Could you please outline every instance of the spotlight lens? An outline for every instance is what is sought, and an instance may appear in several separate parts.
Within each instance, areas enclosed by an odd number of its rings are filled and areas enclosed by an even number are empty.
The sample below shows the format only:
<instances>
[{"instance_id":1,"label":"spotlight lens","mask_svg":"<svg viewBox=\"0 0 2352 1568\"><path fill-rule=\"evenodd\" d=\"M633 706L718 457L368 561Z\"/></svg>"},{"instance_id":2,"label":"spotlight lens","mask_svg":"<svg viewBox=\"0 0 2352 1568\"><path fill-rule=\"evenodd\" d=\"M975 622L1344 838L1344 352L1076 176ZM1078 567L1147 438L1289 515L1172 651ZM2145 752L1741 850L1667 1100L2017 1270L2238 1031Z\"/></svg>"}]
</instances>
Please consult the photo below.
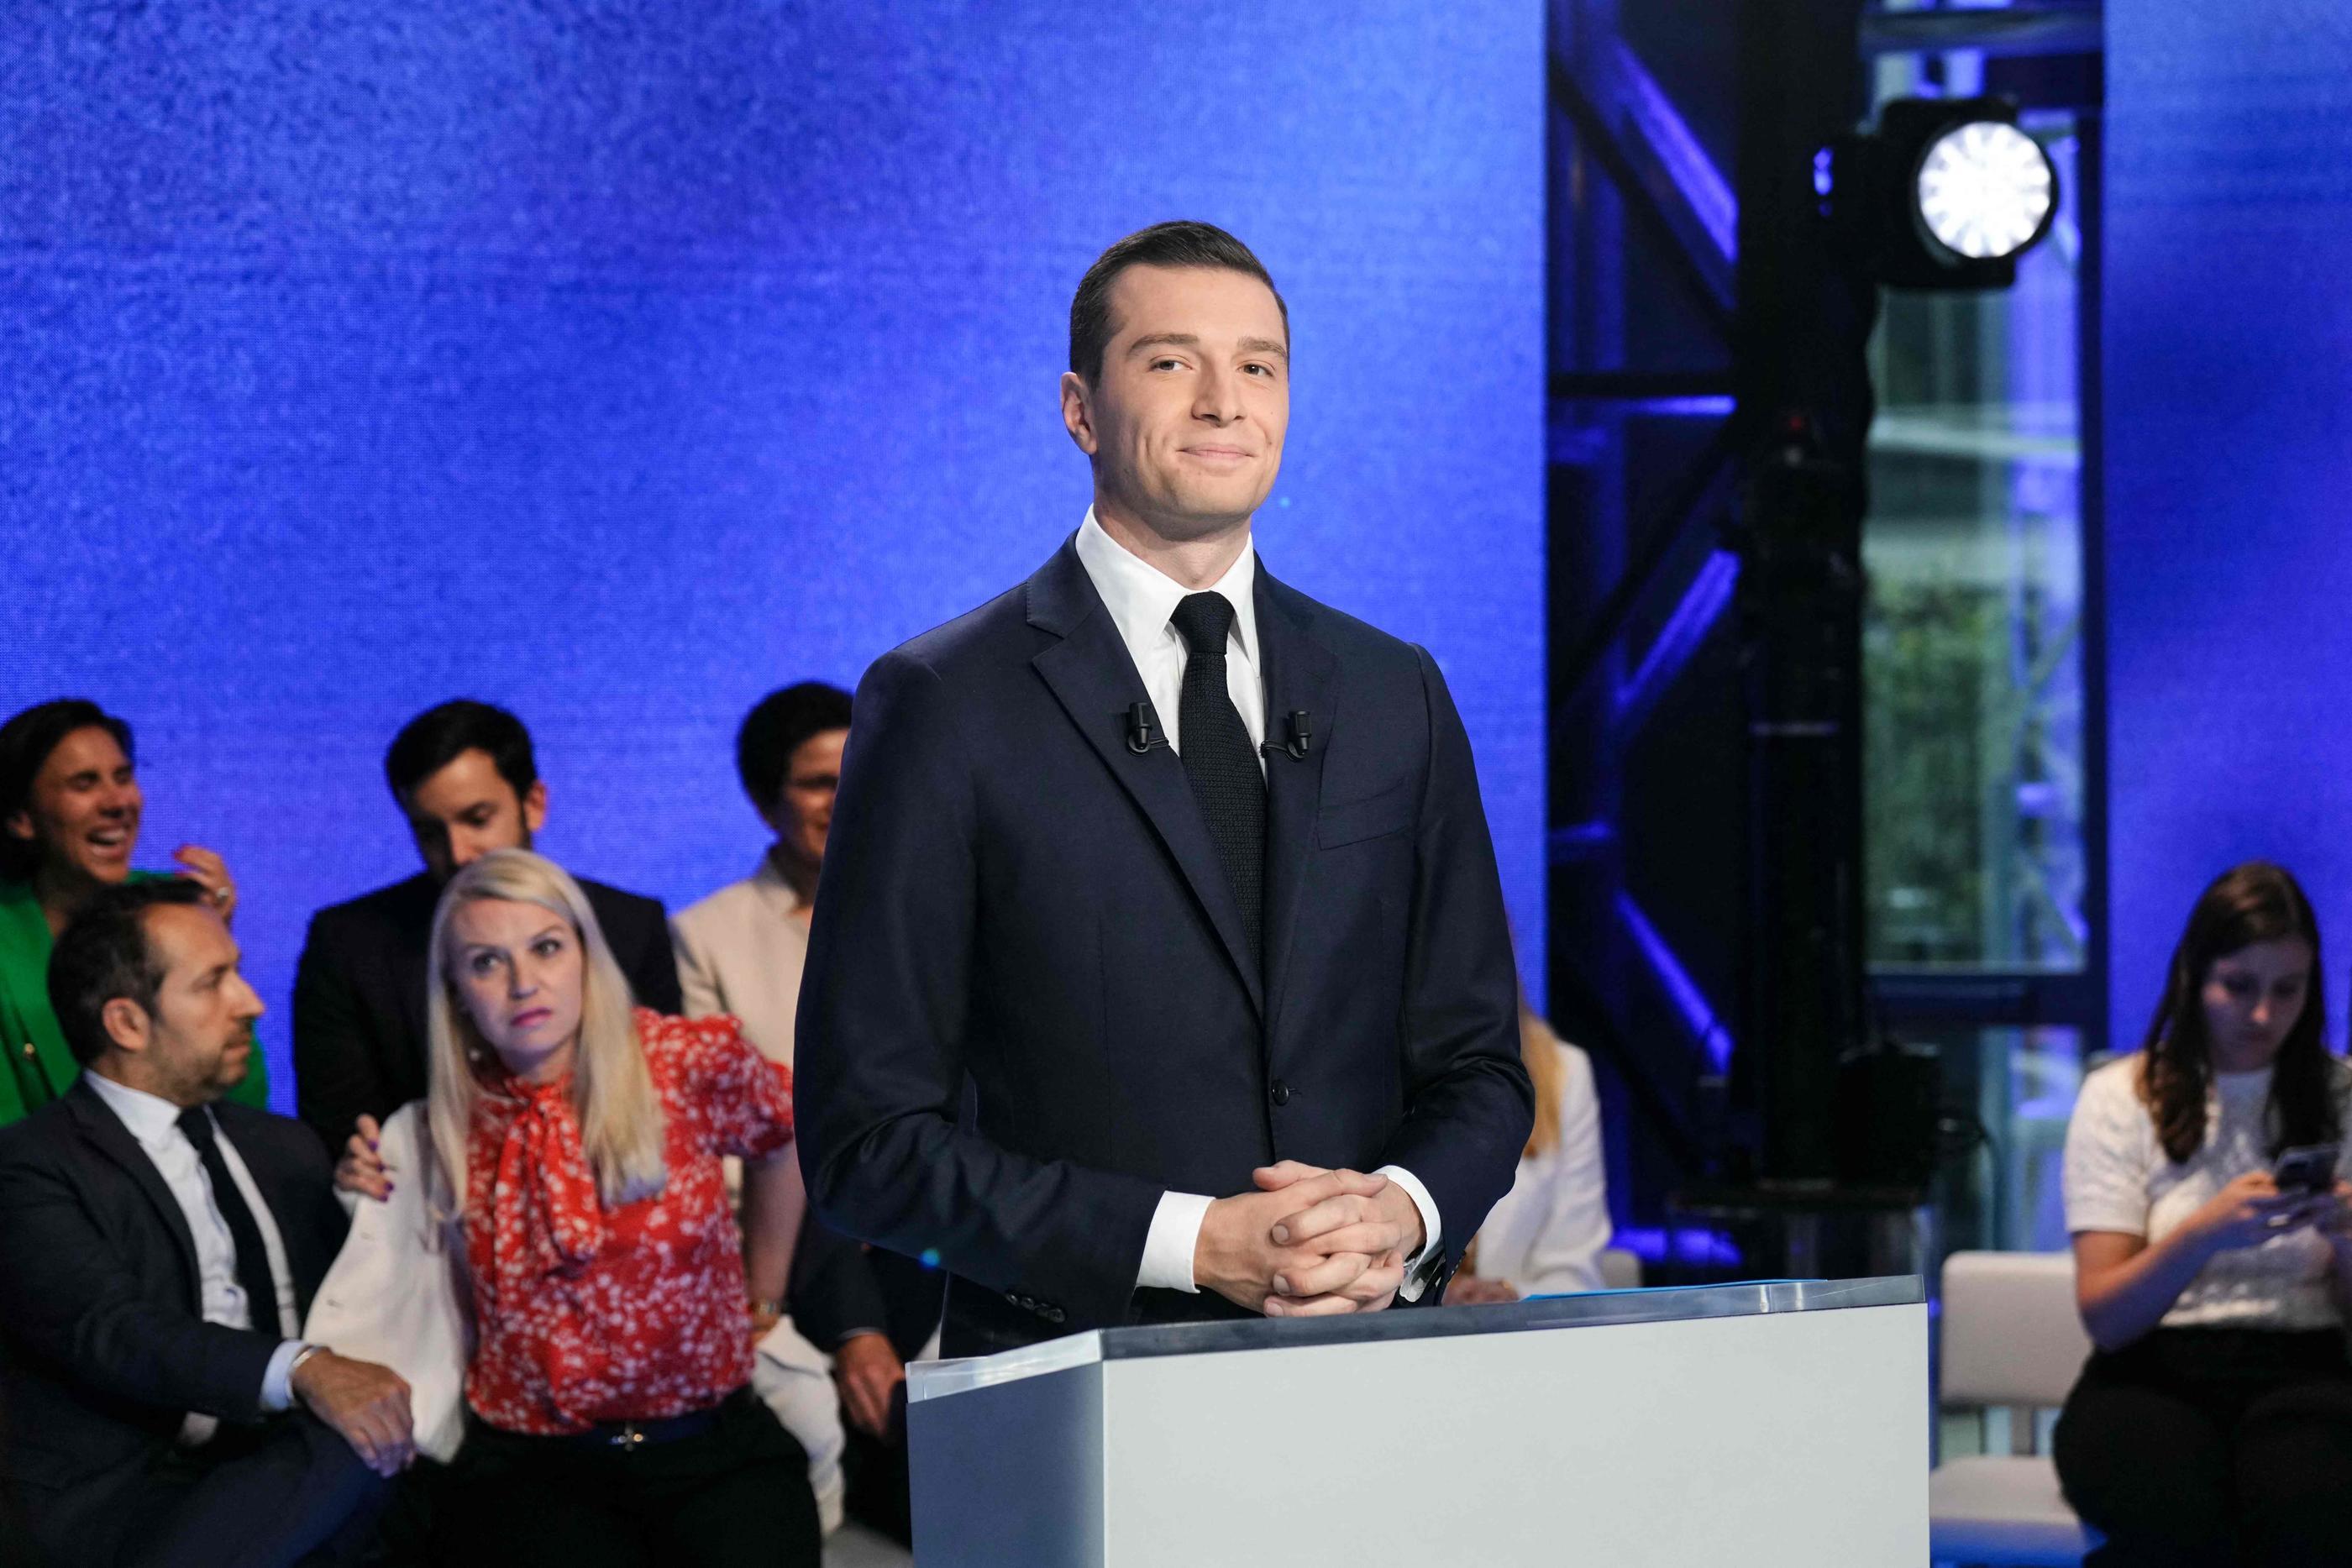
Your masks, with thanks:
<instances>
[{"instance_id":1,"label":"spotlight lens","mask_svg":"<svg viewBox=\"0 0 2352 1568\"><path fill-rule=\"evenodd\" d=\"M1987 120L1959 124L1934 141L1918 167L1916 193L1920 217L1929 235L1959 256L1980 260L2000 260L2022 251L2042 234L2054 203L2054 172L2040 145L2011 124Z\"/></svg>"}]
</instances>

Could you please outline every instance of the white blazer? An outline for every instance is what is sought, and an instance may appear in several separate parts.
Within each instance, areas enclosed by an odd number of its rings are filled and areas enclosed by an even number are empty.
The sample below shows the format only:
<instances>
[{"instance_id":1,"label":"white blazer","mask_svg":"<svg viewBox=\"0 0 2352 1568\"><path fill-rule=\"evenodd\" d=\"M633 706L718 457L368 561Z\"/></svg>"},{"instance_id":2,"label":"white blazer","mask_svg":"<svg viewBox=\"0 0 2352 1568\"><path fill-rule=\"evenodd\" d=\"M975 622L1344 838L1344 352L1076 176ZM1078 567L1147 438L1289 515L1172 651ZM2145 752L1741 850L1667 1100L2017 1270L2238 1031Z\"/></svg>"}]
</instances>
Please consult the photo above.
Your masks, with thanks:
<instances>
[{"instance_id":1,"label":"white blazer","mask_svg":"<svg viewBox=\"0 0 2352 1568\"><path fill-rule=\"evenodd\" d=\"M455 1219L436 1221L426 1187L441 1184L426 1166L431 1146L424 1101L402 1105L383 1126L378 1149L395 1177L390 1199L356 1198L352 1229L312 1302L302 1337L337 1354L389 1366L410 1385L413 1427L418 1451L446 1463L463 1439L465 1377L474 1341L461 1228Z\"/></svg>"},{"instance_id":2,"label":"white blazer","mask_svg":"<svg viewBox=\"0 0 2352 1568\"><path fill-rule=\"evenodd\" d=\"M793 1055L796 1008L807 948L807 927L795 916L803 903L764 853L754 876L725 886L677 914L672 920L686 1012L690 1018L730 1013L740 1021L745 1037L767 1057L790 1066Z\"/></svg>"},{"instance_id":3,"label":"white blazer","mask_svg":"<svg viewBox=\"0 0 2352 1568\"><path fill-rule=\"evenodd\" d=\"M1523 1297L1603 1289L1598 1259L1611 1239L1598 1102L1589 1057L1579 1048L1555 1040L1563 1066L1559 1101L1561 1137L1556 1146L1519 1161L1513 1186L1493 1208L1476 1238L1475 1272L1481 1277L1508 1281Z\"/></svg>"}]
</instances>

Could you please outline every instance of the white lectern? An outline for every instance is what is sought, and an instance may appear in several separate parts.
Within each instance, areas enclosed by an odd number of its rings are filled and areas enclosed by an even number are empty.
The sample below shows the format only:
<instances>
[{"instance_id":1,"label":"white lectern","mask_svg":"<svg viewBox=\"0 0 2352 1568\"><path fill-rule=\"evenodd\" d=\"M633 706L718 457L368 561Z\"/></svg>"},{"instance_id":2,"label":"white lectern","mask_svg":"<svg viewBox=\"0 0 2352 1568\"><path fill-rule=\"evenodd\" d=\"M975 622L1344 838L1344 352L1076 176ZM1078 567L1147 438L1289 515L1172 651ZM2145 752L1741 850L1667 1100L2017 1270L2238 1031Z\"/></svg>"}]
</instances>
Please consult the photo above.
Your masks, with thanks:
<instances>
[{"instance_id":1,"label":"white lectern","mask_svg":"<svg viewBox=\"0 0 2352 1568\"><path fill-rule=\"evenodd\" d=\"M1344 1318L1146 1326L1085 1333L1015 1353L910 1366L910 1441L918 1568L1127 1568L1398 1563L1688 1568L1926 1564L1930 1407L1927 1312L1918 1279L1893 1278L1623 1291Z\"/></svg>"}]
</instances>

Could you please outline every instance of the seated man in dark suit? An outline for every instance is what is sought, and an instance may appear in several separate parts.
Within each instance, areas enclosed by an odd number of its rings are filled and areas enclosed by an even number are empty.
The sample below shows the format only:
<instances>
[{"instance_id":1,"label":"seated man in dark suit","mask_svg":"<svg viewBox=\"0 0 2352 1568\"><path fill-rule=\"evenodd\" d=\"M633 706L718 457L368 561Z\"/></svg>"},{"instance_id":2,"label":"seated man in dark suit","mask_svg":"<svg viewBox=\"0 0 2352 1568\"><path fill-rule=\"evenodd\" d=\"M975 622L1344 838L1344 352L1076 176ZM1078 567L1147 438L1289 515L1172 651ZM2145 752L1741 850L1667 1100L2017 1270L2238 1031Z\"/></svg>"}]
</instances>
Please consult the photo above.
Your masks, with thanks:
<instances>
[{"instance_id":1,"label":"seated man in dark suit","mask_svg":"<svg viewBox=\"0 0 2352 1568\"><path fill-rule=\"evenodd\" d=\"M259 1002L237 971L237 944L194 883L158 881L121 884L97 894L60 936L48 970L52 1002L82 1073L61 1099L0 1134L0 1403L7 1411L0 1469L36 1546L56 1564L265 1565L352 1561L393 1476L413 1457L408 1386L392 1370L301 1342L299 1324L342 1241L346 1222L317 1142L295 1122L220 1100L247 1071Z\"/></svg>"},{"instance_id":2,"label":"seated man in dark suit","mask_svg":"<svg viewBox=\"0 0 2352 1568\"><path fill-rule=\"evenodd\" d=\"M386 753L385 774L427 869L407 880L318 912L311 922L294 985L294 1045L299 1114L338 1153L362 1115L380 1120L426 1092L425 1022L427 953L433 915L442 887L456 872L493 849L530 848L547 814L547 786L538 776L530 737L515 715L487 704L461 699L441 704L408 722ZM666 913L659 902L581 878L580 882L638 1003L668 1016L683 1012L681 989Z\"/></svg>"}]
</instances>

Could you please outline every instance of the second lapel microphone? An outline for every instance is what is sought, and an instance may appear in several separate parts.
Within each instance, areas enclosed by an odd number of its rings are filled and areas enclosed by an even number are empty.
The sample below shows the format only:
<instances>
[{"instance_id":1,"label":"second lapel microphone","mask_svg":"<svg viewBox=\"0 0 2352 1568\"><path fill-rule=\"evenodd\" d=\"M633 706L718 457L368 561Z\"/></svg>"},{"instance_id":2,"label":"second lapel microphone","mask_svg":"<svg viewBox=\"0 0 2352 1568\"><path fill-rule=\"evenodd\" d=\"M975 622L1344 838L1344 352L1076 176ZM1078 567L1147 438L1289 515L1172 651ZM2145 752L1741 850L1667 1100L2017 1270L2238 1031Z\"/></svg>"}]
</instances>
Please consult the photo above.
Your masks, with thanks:
<instances>
[{"instance_id":1,"label":"second lapel microphone","mask_svg":"<svg viewBox=\"0 0 2352 1568\"><path fill-rule=\"evenodd\" d=\"M1282 743L1268 741L1261 744L1260 750L1266 755L1284 753L1296 759L1306 759L1311 745L1310 716L1307 710L1292 710L1287 716L1288 739Z\"/></svg>"}]
</instances>

